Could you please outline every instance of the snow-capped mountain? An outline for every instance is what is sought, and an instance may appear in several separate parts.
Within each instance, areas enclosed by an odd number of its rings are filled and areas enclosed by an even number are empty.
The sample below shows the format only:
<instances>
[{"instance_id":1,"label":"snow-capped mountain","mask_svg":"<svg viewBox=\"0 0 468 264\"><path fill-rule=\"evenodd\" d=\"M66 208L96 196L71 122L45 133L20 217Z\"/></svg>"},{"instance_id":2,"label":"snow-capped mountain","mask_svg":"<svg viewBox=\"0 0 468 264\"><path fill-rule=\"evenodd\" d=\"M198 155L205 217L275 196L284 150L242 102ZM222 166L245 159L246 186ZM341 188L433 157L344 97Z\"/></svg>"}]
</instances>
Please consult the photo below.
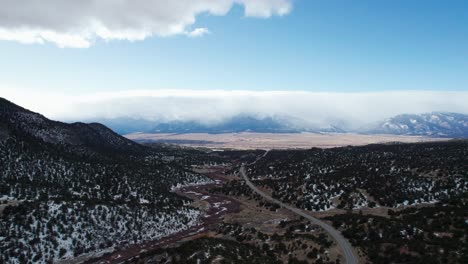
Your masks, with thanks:
<instances>
[{"instance_id":1,"label":"snow-capped mountain","mask_svg":"<svg viewBox=\"0 0 468 264\"><path fill-rule=\"evenodd\" d=\"M107 119L98 120L115 131L120 134L128 134L136 132L155 133L223 133L248 132L271 133L294 133L302 131L302 129L294 126L291 118L274 116L260 117L253 115L242 114L234 116L218 122L204 122L193 120L179 120L163 121L125 118Z\"/></svg>"},{"instance_id":2,"label":"snow-capped mountain","mask_svg":"<svg viewBox=\"0 0 468 264\"><path fill-rule=\"evenodd\" d=\"M213 133L211 134L226 133L253 132L260 133L289 133L312 132L320 133L325 132L340 133L347 132L338 125L332 124L323 127L312 124L302 119L286 115L259 116L254 114L241 114L216 122L203 122L196 120L180 120L164 121L164 122L140 119L123 118L94 120L102 123L111 128L119 134L128 134L137 132L152 133Z\"/></svg>"},{"instance_id":3,"label":"snow-capped mountain","mask_svg":"<svg viewBox=\"0 0 468 264\"><path fill-rule=\"evenodd\" d=\"M403 114L385 120L370 128L362 130L362 132L374 134L376 133L404 135L419 135L439 137L450 137L459 138L468 137L468 115L455 113L435 112L430 113L416 114Z\"/></svg>"},{"instance_id":4,"label":"snow-capped mountain","mask_svg":"<svg viewBox=\"0 0 468 264\"><path fill-rule=\"evenodd\" d=\"M432 113L415 114L407 113L391 117L381 121L361 126L362 122L356 123L351 120L339 117L331 118L326 121L305 120L292 115L282 114L260 115L252 113L244 113L223 119L216 122L205 122L201 120L155 120L132 118L94 119L88 121L102 123L121 135L136 133L209 133L213 134L226 133L252 132L261 133L299 133L303 132L320 133L347 133L370 134L415 135L435 137L462 138L468 137L468 115L458 113L440 112L430 112Z\"/></svg>"}]
</instances>

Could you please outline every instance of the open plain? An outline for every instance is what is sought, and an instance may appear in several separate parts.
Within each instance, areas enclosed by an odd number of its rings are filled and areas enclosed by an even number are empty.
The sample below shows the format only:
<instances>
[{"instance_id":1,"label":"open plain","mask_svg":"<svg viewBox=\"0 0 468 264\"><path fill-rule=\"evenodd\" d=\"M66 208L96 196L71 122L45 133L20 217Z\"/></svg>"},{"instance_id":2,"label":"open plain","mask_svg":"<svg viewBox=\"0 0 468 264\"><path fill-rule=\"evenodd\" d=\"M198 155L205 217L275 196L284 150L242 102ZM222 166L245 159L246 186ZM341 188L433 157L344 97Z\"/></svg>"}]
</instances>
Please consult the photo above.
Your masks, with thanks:
<instances>
[{"instance_id":1,"label":"open plain","mask_svg":"<svg viewBox=\"0 0 468 264\"><path fill-rule=\"evenodd\" d=\"M447 138L435 138L418 136L380 135L368 135L345 133L347 134L327 133L258 133L245 132L241 133L228 133L216 134L200 133L178 134L169 134L157 133L153 134L143 133L133 133L124 136L130 139L142 143L169 143L192 147L201 147L215 149L305 149L314 147L327 148L338 147L352 145L365 145L369 144L399 142L405 143L420 142L439 141L450 140Z\"/></svg>"}]
</instances>

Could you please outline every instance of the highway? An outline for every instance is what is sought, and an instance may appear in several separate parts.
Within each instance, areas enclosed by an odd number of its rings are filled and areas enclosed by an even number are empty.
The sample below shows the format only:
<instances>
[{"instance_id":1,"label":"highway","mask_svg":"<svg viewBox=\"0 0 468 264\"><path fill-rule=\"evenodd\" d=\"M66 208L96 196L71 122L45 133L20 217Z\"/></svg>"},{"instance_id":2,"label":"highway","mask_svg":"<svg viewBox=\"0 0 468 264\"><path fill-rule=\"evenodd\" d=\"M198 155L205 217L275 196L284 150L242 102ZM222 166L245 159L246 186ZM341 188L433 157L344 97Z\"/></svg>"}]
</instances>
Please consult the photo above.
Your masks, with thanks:
<instances>
[{"instance_id":1,"label":"highway","mask_svg":"<svg viewBox=\"0 0 468 264\"><path fill-rule=\"evenodd\" d=\"M338 244L342 251L345 258L346 264L358 264L358 259L350 243L344 238L340 232L331 226L324 222L320 220L309 215L303 211L295 207L286 204L273 198L267 194L258 189L250 180L247 176L244 165L242 165L239 172L250 188L265 199L282 207L289 210L294 213L307 219L311 222L319 226L325 230ZM268 151L266 153L255 161L247 165L253 165L259 160L267 155Z\"/></svg>"}]
</instances>

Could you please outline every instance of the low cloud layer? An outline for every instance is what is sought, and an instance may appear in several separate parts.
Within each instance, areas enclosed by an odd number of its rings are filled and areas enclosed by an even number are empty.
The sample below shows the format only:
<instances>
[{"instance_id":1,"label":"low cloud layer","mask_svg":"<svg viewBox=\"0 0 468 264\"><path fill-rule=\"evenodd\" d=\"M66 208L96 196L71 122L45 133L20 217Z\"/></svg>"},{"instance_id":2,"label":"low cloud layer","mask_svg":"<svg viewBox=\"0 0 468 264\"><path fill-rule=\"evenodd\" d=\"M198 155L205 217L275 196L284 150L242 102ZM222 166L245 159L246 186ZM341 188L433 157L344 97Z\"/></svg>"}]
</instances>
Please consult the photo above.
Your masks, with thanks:
<instances>
[{"instance_id":1,"label":"low cloud layer","mask_svg":"<svg viewBox=\"0 0 468 264\"><path fill-rule=\"evenodd\" d=\"M241 114L249 114L261 116L288 116L296 118L315 126L326 126L332 123L338 124L343 122L350 127L357 127L402 113L419 113L436 111L453 112L468 114L468 92L404 91L348 93L293 91L236 91L214 90L175 90L129 91L102 93L74 96L44 94L39 92L18 92L14 90L6 91L1 96L32 110L42 113L51 118L66 121L92 120L122 118L144 119L157 121L188 120L194 120L209 123L218 122L224 119Z\"/></svg>"},{"instance_id":2,"label":"low cloud layer","mask_svg":"<svg viewBox=\"0 0 468 264\"><path fill-rule=\"evenodd\" d=\"M86 48L91 46L96 39L137 41L153 36L187 35L193 37L201 36L209 32L208 28L200 27L191 28L195 25L197 15L204 13L219 16L224 16L237 4L243 6L245 16L267 18L276 15L282 16L290 12L292 7L292 0L134 0L81 0L77 1L51 0L42 1L36 0L2 0L0 11L0 40L6 40L24 43L43 43L50 42L62 47Z\"/></svg>"}]
</instances>

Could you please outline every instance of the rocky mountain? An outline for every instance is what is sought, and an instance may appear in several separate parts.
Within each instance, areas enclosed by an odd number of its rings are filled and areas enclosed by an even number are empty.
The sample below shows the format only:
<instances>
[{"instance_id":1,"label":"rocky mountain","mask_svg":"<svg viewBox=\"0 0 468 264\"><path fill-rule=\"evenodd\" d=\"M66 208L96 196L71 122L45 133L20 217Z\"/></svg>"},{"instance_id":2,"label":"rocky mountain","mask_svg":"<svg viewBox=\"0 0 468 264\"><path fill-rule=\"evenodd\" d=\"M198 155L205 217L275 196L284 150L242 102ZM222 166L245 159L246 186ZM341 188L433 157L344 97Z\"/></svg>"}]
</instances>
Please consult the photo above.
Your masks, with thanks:
<instances>
[{"instance_id":1,"label":"rocky mountain","mask_svg":"<svg viewBox=\"0 0 468 264\"><path fill-rule=\"evenodd\" d=\"M436 112L431 113L415 114L404 114L393 117L383 121L369 128L361 130L365 133L378 134L414 135L441 137L464 138L468 137L468 115L454 113Z\"/></svg>"},{"instance_id":2,"label":"rocky mountain","mask_svg":"<svg viewBox=\"0 0 468 264\"><path fill-rule=\"evenodd\" d=\"M4 99L0 100L0 263L25 263L29 260L39 263L47 263L107 249L122 243L139 243L186 229L198 221L199 211L187 206L187 200L170 191L175 186L213 182L211 180L191 170L192 161L187 164L183 160L200 157L201 153L186 152L182 149L169 149L156 146L146 147L125 139L101 124L63 123L50 120L39 114L31 112Z\"/></svg>"}]
</instances>

